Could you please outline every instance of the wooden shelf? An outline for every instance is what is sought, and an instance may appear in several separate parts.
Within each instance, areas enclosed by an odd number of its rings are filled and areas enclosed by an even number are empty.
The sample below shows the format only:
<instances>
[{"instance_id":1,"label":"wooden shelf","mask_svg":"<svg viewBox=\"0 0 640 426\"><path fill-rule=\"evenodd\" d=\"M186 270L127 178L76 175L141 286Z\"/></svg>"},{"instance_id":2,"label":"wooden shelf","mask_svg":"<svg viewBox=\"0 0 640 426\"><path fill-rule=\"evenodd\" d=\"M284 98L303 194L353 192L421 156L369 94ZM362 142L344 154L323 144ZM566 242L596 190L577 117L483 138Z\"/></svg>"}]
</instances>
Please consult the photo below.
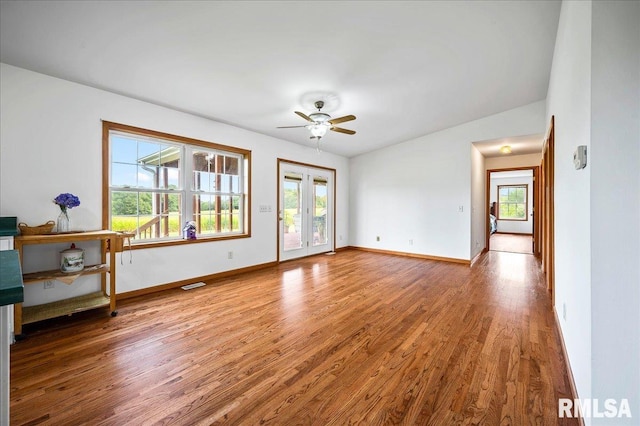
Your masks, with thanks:
<instances>
[{"instance_id":1,"label":"wooden shelf","mask_svg":"<svg viewBox=\"0 0 640 426\"><path fill-rule=\"evenodd\" d=\"M101 292L96 292L85 295L44 304L26 307L22 307L22 323L26 324L61 316L70 315L74 313L110 305L110 298Z\"/></svg>"},{"instance_id":2,"label":"wooden shelf","mask_svg":"<svg viewBox=\"0 0 640 426\"><path fill-rule=\"evenodd\" d=\"M37 235L20 235L15 237L14 242L20 245L72 242L81 241L106 239L115 238L117 234L115 231L101 230L96 231L83 231L63 233L57 233Z\"/></svg>"},{"instance_id":3,"label":"wooden shelf","mask_svg":"<svg viewBox=\"0 0 640 426\"><path fill-rule=\"evenodd\" d=\"M59 270L53 270L29 273L23 275L23 282L26 284L43 281L54 280L64 277L79 275L88 275L109 272L109 264L98 264L96 265L87 265L82 271L66 273L62 272Z\"/></svg>"},{"instance_id":4,"label":"wooden shelf","mask_svg":"<svg viewBox=\"0 0 640 426\"><path fill-rule=\"evenodd\" d=\"M22 261L24 254L24 246L85 241L100 241L100 264L90 265L78 272L64 273L59 270L52 270L29 273L23 275L24 284L50 280L58 280L69 283L84 275L101 274L101 291L82 296L57 301L49 303L25 307L20 303L14 304L14 328L16 336L22 336L22 324L34 322L105 306L109 306L112 316L117 315L116 306L116 250L107 251L107 247L116 247L117 232L106 230L99 230L95 231L76 232L40 235L22 235L15 237L14 244Z\"/></svg>"}]
</instances>

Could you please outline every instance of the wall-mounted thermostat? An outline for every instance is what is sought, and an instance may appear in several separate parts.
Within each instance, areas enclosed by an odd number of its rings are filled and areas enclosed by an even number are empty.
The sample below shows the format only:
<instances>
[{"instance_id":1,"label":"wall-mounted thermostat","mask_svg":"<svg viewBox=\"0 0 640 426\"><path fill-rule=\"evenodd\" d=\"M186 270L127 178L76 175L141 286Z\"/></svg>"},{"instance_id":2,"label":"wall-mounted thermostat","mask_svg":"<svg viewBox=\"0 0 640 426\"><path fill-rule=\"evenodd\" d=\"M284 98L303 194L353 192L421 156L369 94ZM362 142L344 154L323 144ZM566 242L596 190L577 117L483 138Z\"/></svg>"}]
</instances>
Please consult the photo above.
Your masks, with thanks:
<instances>
[{"instance_id":1,"label":"wall-mounted thermostat","mask_svg":"<svg viewBox=\"0 0 640 426\"><path fill-rule=\"evenodd\" d=\"M585 145L580 145L582 146L578 146L574 153L574 158L573 158L575 169L577 170L585 168L587 164L587 146Z\"/></svg>"}]
</instances>

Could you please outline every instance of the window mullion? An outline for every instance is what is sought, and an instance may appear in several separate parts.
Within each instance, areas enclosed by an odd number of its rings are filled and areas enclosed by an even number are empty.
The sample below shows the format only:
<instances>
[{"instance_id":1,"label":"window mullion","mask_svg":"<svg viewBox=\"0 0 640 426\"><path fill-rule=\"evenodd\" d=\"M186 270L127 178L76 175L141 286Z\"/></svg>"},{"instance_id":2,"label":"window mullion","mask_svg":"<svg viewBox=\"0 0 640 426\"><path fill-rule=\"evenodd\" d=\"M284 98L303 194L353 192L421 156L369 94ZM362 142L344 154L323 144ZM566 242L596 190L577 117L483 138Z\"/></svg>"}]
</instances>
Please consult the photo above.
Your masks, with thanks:
<instances>
[{"instance_id":1,"label":"window mullion","mask_svg":"<svg viewBox=\"0 0 640 426\"><path fill-rule=\"evenodd\" d=\"M183 146L184 160L184 171L182 179L183 201L182 200L183 221L185 222L193 220L194 214L193 208L194 190L192 183L193 181L193 172L194 168L193 163L193 147Z\"/></svg>"}]
</instances>

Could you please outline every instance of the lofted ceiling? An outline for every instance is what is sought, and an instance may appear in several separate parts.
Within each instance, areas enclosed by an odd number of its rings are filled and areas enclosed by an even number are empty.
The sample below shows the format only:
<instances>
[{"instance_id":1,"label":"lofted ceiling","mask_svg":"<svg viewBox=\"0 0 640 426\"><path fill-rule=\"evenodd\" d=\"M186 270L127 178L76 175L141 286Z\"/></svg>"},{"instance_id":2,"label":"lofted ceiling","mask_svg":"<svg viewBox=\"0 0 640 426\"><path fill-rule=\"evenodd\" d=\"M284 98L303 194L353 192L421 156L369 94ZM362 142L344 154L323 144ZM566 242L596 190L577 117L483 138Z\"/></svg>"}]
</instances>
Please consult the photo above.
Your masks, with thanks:
<instances>
[{"instance_id":1,"label":"lofted ceiling","mask_svg":"<svg viewBox=\"0 0 640 426\"><path fill-rule=\"evenodd\" d=\"M352 114L358 119L339 126L357 131L354 136L330 132L322 140L322 150L350 157L544 99L547 91L560 7L559 1L284 1L2 1L0 8L0 61L9 64L161 105L314 148L306 128L279 129L275 127L306 124L294 111L312 113L314 100L326 101L323 111L334 117Z\"/></svg>"}]
</instances>

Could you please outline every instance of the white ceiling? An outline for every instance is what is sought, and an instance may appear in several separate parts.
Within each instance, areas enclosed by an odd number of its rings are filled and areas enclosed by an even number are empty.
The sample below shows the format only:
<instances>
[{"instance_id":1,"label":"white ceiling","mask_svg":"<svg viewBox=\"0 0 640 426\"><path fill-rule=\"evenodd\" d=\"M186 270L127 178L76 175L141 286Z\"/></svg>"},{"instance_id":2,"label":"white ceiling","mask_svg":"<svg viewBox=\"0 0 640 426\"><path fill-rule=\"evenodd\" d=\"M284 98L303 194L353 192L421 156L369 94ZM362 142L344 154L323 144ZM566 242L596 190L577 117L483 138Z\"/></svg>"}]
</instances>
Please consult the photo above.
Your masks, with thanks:
<instances>
[{"instance_id":1,"label":"white ceiling","mask_svg":"<svg viewBox=\"0 0 640 426\"><path fill-rule=\"evenodd\" d=\"M312 112L314 100L326 100L325 111L335 117L354 113L358 119L339 126L358 131L352 136L331 132L322 140L323 150L349 157L544 99L547 90L560 7L559 1L429 1L425 2L377 1L256 1L211 2L203 1L2 1L0 8L0 58L2 62L158 104L289 141L312 146L306 129L275 129L280 126L305 124L293 111Z\"/></svg>"},{"instance_id":2,"label":"white ceiling","mask_svg":"<svg viewBox=\"0 0 640 426\"><path fill-rule=\"evenodd\" d=\"M518 170L499 172L493 172L489 175L491 179L500 178L498 179L505 178L510 178L529 177L533 177L533 169L529 169L527 170Z\"/></svg>"},{"instance_id":3,"label":"white ceiling","mask_svg":"<svg viewBox=\"0 0 640 426\"><path fill-rule=\"evenodd\" d=\"M511 146L511 154L506 155L520 155L539 153L542 152L544 137L542 134L536 134L532 135L528 135L502 138L493 140L474 142L473 144L485 158L506 156L500 152L500 148L504 146Z\"/></svg>"}]
</instances>

